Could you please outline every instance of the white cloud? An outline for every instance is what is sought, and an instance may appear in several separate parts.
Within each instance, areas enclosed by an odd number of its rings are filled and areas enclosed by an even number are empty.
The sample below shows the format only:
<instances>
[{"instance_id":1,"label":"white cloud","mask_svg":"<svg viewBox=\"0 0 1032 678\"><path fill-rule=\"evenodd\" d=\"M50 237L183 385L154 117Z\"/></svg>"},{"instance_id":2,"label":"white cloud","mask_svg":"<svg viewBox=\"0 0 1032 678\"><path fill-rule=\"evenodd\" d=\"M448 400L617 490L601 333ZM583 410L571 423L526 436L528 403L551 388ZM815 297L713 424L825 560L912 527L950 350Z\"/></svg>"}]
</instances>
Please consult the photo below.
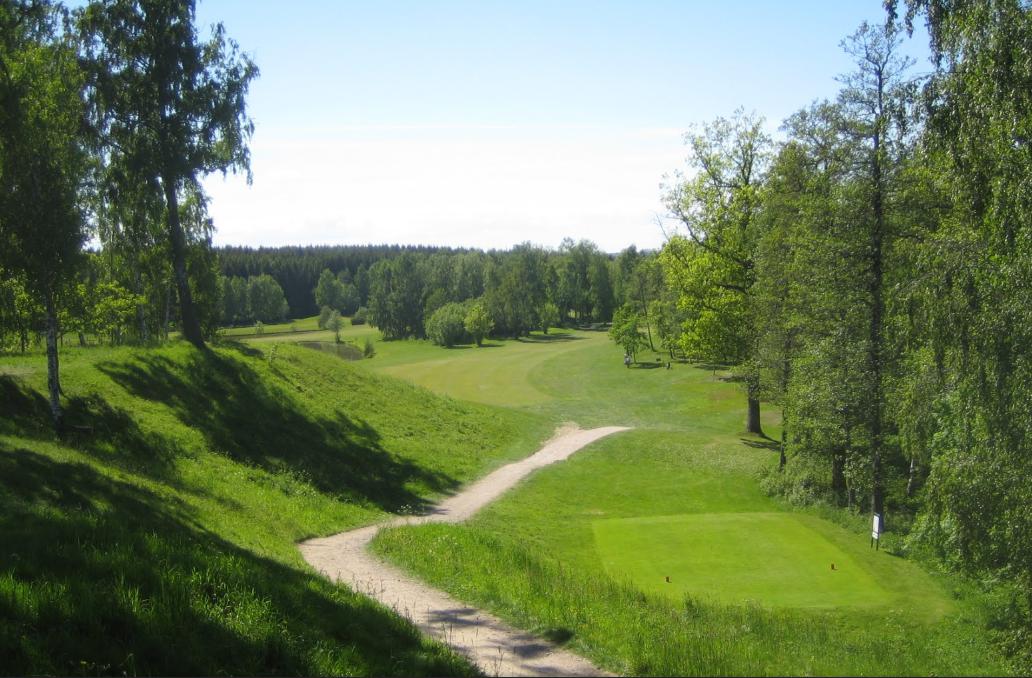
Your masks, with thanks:
<instances>
[{"instance_id":1,"label":"white cloud","mask_svg":"<svg viewBox=\"0 0 1032 678\"><path fill-rule=\"evenodd\" d=\"M595 127L576 128L414 127L341 128L319 134L263 136L260 129L252 146L253 185L248 187L242 177L211 177L206 181L219 244L279 245L308 244L417 243L504 249L524 240L555 247L565 236L590 239L611 252L635 243L640 247L657 247L663 240L653 218L661 209L659 184L664 174L680 167L685 155L678 130L618 130Z\"/></svg>"}]
</instances>

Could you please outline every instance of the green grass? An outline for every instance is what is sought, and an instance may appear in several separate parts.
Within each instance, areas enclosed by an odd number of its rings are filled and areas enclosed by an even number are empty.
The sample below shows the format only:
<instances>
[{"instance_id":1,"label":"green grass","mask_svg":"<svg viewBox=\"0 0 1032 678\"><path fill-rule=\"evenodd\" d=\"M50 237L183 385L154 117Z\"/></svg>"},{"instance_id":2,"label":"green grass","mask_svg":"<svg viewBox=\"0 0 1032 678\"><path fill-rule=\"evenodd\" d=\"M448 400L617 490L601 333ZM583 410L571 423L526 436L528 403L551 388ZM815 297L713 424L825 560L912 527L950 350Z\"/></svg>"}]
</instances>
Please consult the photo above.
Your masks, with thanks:
<instances>
[{"instance_id":1,"label":"green grass","mask_svg":"<svg viewBox=\"0 0 1032 678\"><path fill-rule=\"evenodd\" d=\"M232 344L201 352L181 343L158 349L70 349L62 352L62 377L71 432L61 441L50 432L44 396L45 362L41 356L4 356L0 388L0 659L0 674L469 674L469 663L427 639L395 614L315 574L299 557L296 541L365 524L387 514L411 512L506 461L530 453L550 431L550 423L535 415L458 402L370 373L331 356L286 344L264 350Z\"/></svg>"},{"instance_id":2,"label":"green grass","mask_svg":"<svg viewBox=\"0 0 1032 678\"><path fill-rule=\"evenodd\" d=\"M318 325L319 315L310 317L294 319L281 323L263 324L263 334L271 334L315 331L319 329ZM238 339L250 336L255 336L256 324L235 327L227 327L220 329L220 334L224 337Z\"/></svg>"},{"instance_id":3,"label":"green grass","mask_svg":"<svg viewBox=\"0 0 1032 678\"><path fill-rule=\"evenodd\" d=\"M583 339L566 343L562 352L545 344L490 349L499 355L524 353L493 372L501 394L534 392L515 408L554 420L566 417L587 426L624 423L637 429L599 441L563 463L536 474L463 526L400 527L380 534L373 549L469 603L484 606L522 626L563 641L614 671L655 674L918 674L1001 673L1008 670L989 645L981 609L968 596L955 596L949 581L929 574L913 562L870 548L862 516L831 522L816 512L799 512L761 492L757 474L777 462L772 441L744 435L744 394L719 372L688 366L625 369L620 352L599 333L578 333ZM420 345L399 348L389 373L459 397L485 377L476 352L449 353L447 367ZM779 435L777 415L766 409L763 426L772 437Z\"/></svg>"},{"instance_id":4,"label":"green grass","mask_svg":"<svg viewBox=\"0 0 1032 678\"><path fill-rule=\"evenodd\" d=\"M806 525L802 516L779 513L712 513L599 520L592 523L597 553L607 573L615 580L628 580L638 589L680 600L685 596L727 603L753 603L766 606L820 608L869 607L890 604L892 597L859 562Z\"/></svg>"}]
</instances>

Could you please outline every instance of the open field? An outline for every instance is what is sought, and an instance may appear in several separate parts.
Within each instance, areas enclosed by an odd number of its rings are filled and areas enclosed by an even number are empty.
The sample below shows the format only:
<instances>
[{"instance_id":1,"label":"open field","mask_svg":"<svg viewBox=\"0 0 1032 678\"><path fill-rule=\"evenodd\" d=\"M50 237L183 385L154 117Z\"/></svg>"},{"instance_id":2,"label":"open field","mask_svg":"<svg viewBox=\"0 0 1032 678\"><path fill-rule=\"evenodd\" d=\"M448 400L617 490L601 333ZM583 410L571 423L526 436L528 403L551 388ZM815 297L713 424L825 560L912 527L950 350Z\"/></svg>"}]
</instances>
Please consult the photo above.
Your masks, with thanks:
<instances>
[{"instance_id":1,"label":"open field","mask_svg":"<svg viewBox=\"0 0 1032 678\"><path fill-rule=\"evenodd\" d=\"M380 533L372 548L465 601L485 607L514 622L569 643L612 671L650 674L994 673L1007 671L989 649L978 608L953 585L890 553L870 550L862 516L831 523L814 512L796 512L761 491L756 474L777 462L772 442L743 435L744 395L718 372L686 365L625 369L620 352L599 333L571 333L580 339L552 343L508 342L494 349L447 351L410 342L398 343L390 365L365 360L363 367L388 373L458 398L490 399L555 420L567 418L585 426L630 425L638 429L592 445L579 456L534 476L465 525L397 528ZM763 421L768 434L777 437L777 415L767 410Z\"/></svg>"}]
</instances>

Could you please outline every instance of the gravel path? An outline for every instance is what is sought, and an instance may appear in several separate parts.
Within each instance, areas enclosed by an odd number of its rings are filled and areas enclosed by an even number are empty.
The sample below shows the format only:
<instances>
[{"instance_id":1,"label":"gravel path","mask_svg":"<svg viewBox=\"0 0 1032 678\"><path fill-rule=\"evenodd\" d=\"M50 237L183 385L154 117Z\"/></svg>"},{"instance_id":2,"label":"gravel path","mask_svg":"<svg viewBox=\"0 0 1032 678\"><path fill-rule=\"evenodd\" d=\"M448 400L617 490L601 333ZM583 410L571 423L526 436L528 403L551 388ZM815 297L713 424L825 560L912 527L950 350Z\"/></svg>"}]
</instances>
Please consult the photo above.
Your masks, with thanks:
<instances>
[{"instance_id":1,"label":"gravel path","mask_svg":"<svg viewBox=\"0 0 1032 678\"><path fill-rule=\"evenodd\" d=\"M583 658L557 647L551 642L513 628L492 615L468 606L368 554L366 546L383 526L413 525L431 522L457 523L467 519L536 469L565 459L584 446L600 438L627 429L623 427L606 427L586 430L567 425L536 453L520 461L503 466L459 493L443 501L426 516L397 518L388 522L301 543L300 549L307 562L325 575L377 600L408 618L424 632L449 645L467 657L488 674L519 676L573 676L608 675Z\"/></svg>"}]
</instances>

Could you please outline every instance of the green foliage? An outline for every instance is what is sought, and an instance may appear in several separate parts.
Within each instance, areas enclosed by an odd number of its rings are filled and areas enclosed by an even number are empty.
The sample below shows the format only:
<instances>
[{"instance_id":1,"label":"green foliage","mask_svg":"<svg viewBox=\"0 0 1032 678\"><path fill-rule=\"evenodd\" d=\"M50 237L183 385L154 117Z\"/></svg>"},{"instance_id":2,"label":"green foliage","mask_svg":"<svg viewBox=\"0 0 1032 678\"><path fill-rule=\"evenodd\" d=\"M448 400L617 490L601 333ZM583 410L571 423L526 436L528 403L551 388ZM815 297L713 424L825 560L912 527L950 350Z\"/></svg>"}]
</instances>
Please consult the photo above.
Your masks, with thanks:
<instances>
[{"instance_id":1,"label":"green foliage","mask_svg":"<svg viewBox=\"0 0 1032 678\"><path fill-rule=\"evenodd\" d=\"M334 332L335 343L341 343L340 332L344 325L344 321L340 315L339 311L333 310L328 317L324 328L333 332Z\"/></svg>"},{"instance_id":2,"label":"green foliage","mask_svg":"<svg viewBox=\"0 0 1032 678\"><path fill-rule=\"evenodd\" d=\"M609 336L618 346L622 347L626 355L635 360L638 352L647 348L648 344L640 329L640 317L632 305L627 304L619 308L614 315L612 325L609 331Z\"/></svg>"},{"instance_id":3,"label":"green foliage","mask_svg":"<svg viewBox=\"0 0 1032 678\"><path fill-rule=\"evenodd\" d=\"M451 347L458 344L470 342L470 337L466 330L464 323L468 313L466 304L456 303L448 303L433 312L426 324L427 337L436 345L447 347Z\"/></svg>"},{"instance_id":4,"label":"green foliage","mask_svg":"<svg viewBox=\"0 0 1032 678\"><path fill-rule=\"evenodd\" d=\"M320 311L317 323L317 327L320 329L327 329L327 322L334 311L335 310L328 306L323 306Z\"/></svg>"},{"instance_id":5,"label":"green foliage","mask_svg":"<svg viewBox=\"0 0 1032 678\"><path fill-rule=\"evenodd\" d=\"M142 299L133 295L116 283L101 283L96 286L93 308L88 312L93 321L91 329L99 334L108 336L110 342L113 346L121 343L121 334L124 327L130 324L135 316L137 305L142 303Z\"/></svg>"},{"instance_id":6,"label":"green foliage","mask_svg":"<svg viewBox=\"0 0 1032 678\"><path fill-rule=\"evenodd\" d=\"M418 269L418 262L415 256L409 253L405 253L395 259L378 261L370 269L369 322L381 331L385 339L392 340L413 337L420 338L424 337L423 316L423 282Z\"/></svg>"},{"instance_id":7,"label":"green foliage","mask_svg":"<svg viewBox=\"0 0 1032 678\"><path fill-rule=\"evenodd\" d=\"M322 308L328 307L340 311L344 309L344 286L329 269L324 269L320 275L318 282L314 290L315 301L317 305Z\"/></svg>"},{"instance_id":8,"label":"green foliage","mask_svg":"<svg viewBox=\"0 0 1032 678\"><path fill-rule=\"evenodd\" d=\"M256 319L266 323L280 322L285 319L289 309L281 288L273 278L267 274L251 277L248 281L248 305Z\"/></svg>"},{"instance_id":9,"label":"green foliage","mask_svg":"<svg viewBox=\"0 0 1032 678\"><path fill-rule=\"evenodd\" d=\"M560 320L558 307L551 302L546 302L538 311L538 317L540 324L540 329L544 334L548 334L549 329L558 325Z\"/></svg>"},{"instance_id":10,"label":"green foliage","mask_svg":"<svg viewBox=\"0 0 1032 678\"><path fill-rule=\"evenodd\" d=\"M246 113L246 97L250 82L259 74L256 66L226 35L222 24L213 25L207 41L198 40L193 3L160 2L139 4L133 0L94 0L76 15L82 37L82 62L90 71L90 123L104 137L106 168L114 186L140 195L142 202L157 205L163 201L173 276L177 289L183 335L198 347L214 327L194 307L188 249L200 220L182 219L181 207L204 212L204 200L197 177L216 171L249 171L248 141L254 127Z\"/></svg>"},{"instance_id":11,"label":"green foliage","mask_svg":"<svg viewBox=\"0 0 1032 678\"><path fill-rule=\"evenodd\" d=\"M362 325L366 324L368 315L368 311L365 307L361 307L356 310L354 314L351 318L351 323L354 325Z\"/></svg>"},{"instance_id":12,"label":"green foliage","mask_svg":"<svg viewBox=\"0 0 1032 678\"><path fill-rule=\"evenodd\" d=\"M363 356L366 358L372 358L376 355L376 351L374 343L371 337L366 336L364 340L363 349Z\"/></svg>"},{"instance_id":13,"label":"green foliage","mask_svg":"<svg viewBox=\"0 0 1032 678\"><path fill-rule=\"evenodd\" d=\"M480 301L476 301L470 305L463 321L463 325L467 333L471 336L478 347L482 346L483 339L493 331L494 326L493 321Z\"/></svg>"}]
</instances>

